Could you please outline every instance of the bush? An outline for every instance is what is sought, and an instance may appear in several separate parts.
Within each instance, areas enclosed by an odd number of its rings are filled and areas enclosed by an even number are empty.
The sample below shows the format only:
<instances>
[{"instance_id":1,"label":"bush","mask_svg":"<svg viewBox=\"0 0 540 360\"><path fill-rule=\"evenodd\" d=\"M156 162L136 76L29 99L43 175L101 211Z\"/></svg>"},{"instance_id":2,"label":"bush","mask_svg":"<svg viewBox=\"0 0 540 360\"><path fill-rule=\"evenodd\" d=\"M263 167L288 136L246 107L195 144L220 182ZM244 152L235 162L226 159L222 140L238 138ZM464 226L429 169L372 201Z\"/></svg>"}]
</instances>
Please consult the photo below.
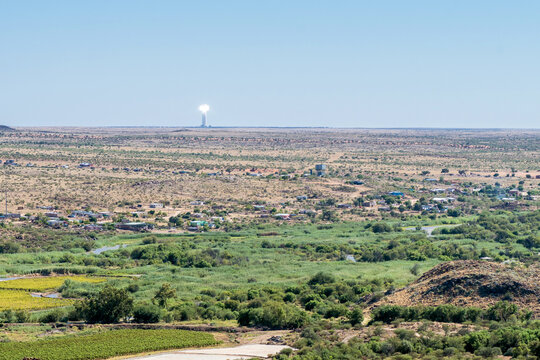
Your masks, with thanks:
<instances>
[{"instance_id":1,"label":"bush","mask_svg":"<svg viewBox=\"0 0 540 360\"><path fill-rule=\"evenodd\" d=\"M491 358L495 356L499 356L502 355L501 349L497 347L482 347L473 353L476 355L481 356L487 358Z\"/></svg>"},{"instance_id":2,"label":"bush","mask_svg":"<svg viewBox=\"0 0 540 360\"><path fill-rule=\"evenodd\" d=\"M529 249L536 248L540 248L540 237L536 237L531 235L532 236L526 237L528 238L518 240L517 242L522 244L524 246Z\"/></svg>"},{"instance_id":3,"label":"bush","mask_svg":"<svg viewBox=\"0 0 540 360\"><path fill-rule=\"evenodd\" d=\"M321 215L321 219L324 221L336 222L339 221L339 218L335 211L324 209Z\"/></svg>"},{"instance_id":4,"label":"bush","mask_svg":"<svg viewBox=\"0 0 540 360\"><path fill-rule=\"evenodd\" d=\"M173 311L173 316L175 320L180 321L187 321L191 320L196 319L198 318L198 314L196 308L194 304L187 303L183 303L183 304L176 306Z\"/></svg>"},{"instance_id":5,"label":"bush","mask_svg":"<svg viewBox=\"0 0 540 360\"><path fill-rule=\"evenodd\" d=\"M39 322L44 323L53 323L62 321L65 317L65 313L61 310L60 309L56 309L54 310L49 312L42 316L39 320Z\"/></svg>"},{"instance_id":6,"label":"bush","mask_svg":"<svg viewBox=\"0 0 540 360\"><path fill-rule=\"evenodd\" d=\"M410 270L411 274L415 276L418 276L420 272L420 266L417 262L416 264L414 264L412 268Z\"/></svg>"},{"instance_id":7,"label":"bush","mask_svg":"<svg viewBox=\"0 0 540 360\"><path fill-rule=\"evenodd\" d=\"M387 224L383 222L384 223L377 223L372 226L371 229L374 233L392 232L392 227L391 227Z\"/></svg>"},{"instance_id":8,"label":"bush","mask_svg":"<svg viewBox=\"0 0 540 360\"><path fill-rule=\"evenodd\" d=\"M16 253L20 251L20 245L12 241L8 241L0 243L0 253L7 254L11 254Z\"/></svg>"},{"instance_id":9,"label":"bush","mask_svg":"<svg viewBox=\"0 0 540 360\"><path fill-rule=\"evenodd\" d=\"M127 287L127 291L131 292L129 293L134 293L138 291L139 291L139 285L137 284L131 284Z\"/></svg>"},{"instance_id":10,"label":"bush","mask_svg":"<svg viewBox=\"0 0 540 360\"><path fill-rule=\"evenodd\" d=\"M324 272L319 272L311 278L308 283L310 285L318 285L327 284L335 282L335 278L332 274L322 273Z\"/></svg>"},{"instance_id":11,"label":"bush","mask_svg":"<svg viewBox=\"0 0 540 360\"><path fill-rule=\"evenodd\" d=\"M448 304L444 304L434 307L427 307L421 306L409 307L405 307L394 305L384 305L374 309L372 313L373 321L381 321L386 323L390 323L398 319L402 319L406 321L430 320L433 321L462 323L468 321L474 322L486 316L486 311L474 307L464 308Z\"/></svg>"},{"instance_id":12,"label":"bush","mask_svg":"<svg viewBox=\"0 0 540 360\"><path fill-rule=\"evenodd\" d=\"M517 314L519 309L516 305L507 301L500 301L488 309L487 315L490 320L501 321L508 321L512 315Z\"/></svg>"},{"instance_id":13,"label":"bush","mask_svg":"<svg viewBox=\"0 0 540 360\"><path fill-rule=\"evenodd\" d=\"M448 209L447 214L448 216L453 217L459 217L461 215L461 211L458 209Z\"/></svg>"},{"instance_id":14,"label":"bush","mask_svg":"<svg viewBox=\"0 0 540 360\"><path fill-rule=\"evenodd\" d=\"M353 326L362 323L364 319L362 309L358 307L356 307L349 313L348 317L349 321Z\"/></svg>"},{"instance_id":15,"label":"bush","mask_svg":"<svg viewBox=\"0 0 540 360\"><path fill-rule=\"evenodd\" d=\"M307 302L304 307L305 309L310 311L317 307L320 303L319 301L315 300L311 300Z\"/></svg>"},{"instance_id":16,"label":"bush","mask_svg":"<svg viewBox=\"0 0 540 360\"><path fill-rule=\"evenodd\" d=\"M3 312L0 312L0 323L12 323L17 321L14 311L12 310L7 310Z\"/></svg>"},{"instance_id":17,"label":"bush","mask_svg":"<svg viewBox=\"0 0 540 360\"><path fill-rule=\"evenodd\" d=\"M286 355L287 357L291 355L293 351L293 349L289 348L284 348L284 349L280 351L281 356L282 355Z\"/></svg>"},{"instance_id":18,"label":"bush","mask_svg":"<svg viewBox=\"0 0 540 360\"><path fill-rule=\"evenodd\" d=\"M470 352L474 352L479 349L488 345L490 336L488 331L479 331L477 332L471 333L466 336L465 337L465 349Z\"/></svg>"},{"instance_id":19,"label":"bush","mask_svg":"<svg viewBox=\"0 0 540 360\"><path fill-rule=\"evenodd\" d=\"M276 329L296 329L301 327L307 322L307 316L305 312L294 305L290 305L274 302L268 302L257 308L246 308L240 311L237 318L238 323L242 326L261 326Z\"/></svg>"},{"instance_id":20,"label":"bush","mask_svg":"<svg viewBox=\"0 0 540 360\"><path fill-rule=\"evenodd\" d=\"M140 305L136 306L133 312L133 316L134 320L133 321L137 323L155 323L159 322L162 316L161 310L158 306L154 305L150 305L144 304L146 305Z\"/></svg>"},{"instance_id":21,"label":"bush","mask_svg":"<svg viewBox=\"0 0 540 360\"><path fill-rule=\"evenodd\" d=\"M406 340L402 340L400 344L398 345L396 350L401 353L403 354L407 354L413 352L414 350L414 346L410 341Z\"/></svg>"},{"instance_id":22,"label":"bush","mask_svg":"<svg viewBox=\"0 0 540 360\"><path fill-rule=\"evenodd\" d=\"M344 305L338 304L332 304L331 306L327 308L324 314L325 319L326 318L334 318L343 316L347 314L347 309Z\"/></svg>"},{"instance_id":23,"label":"bush","mask_svg":"<svg viewBox=\"0 0 540 360\"><path fill-rule=\"evenodd\" d=\"M289 292L284 295L283 300L285 302L293 302L297 299L296 298L295 294Z\"/></svg>"},{"instance_id":24,"label":"bush","mask_svg":"<svg viewBox=\"0 0 540 360\"><path fill-rule=\"evenodd\" d=\"M22 311L17 311L15 314L16 321L19 323L24 323L29 322L29 320L30 316L28 312L24 311L20 310Z\"/></svg>"},{"instance_id":25,"label":"bush","mask_svg":"<svg viewBox=\"0 0 540 360\"><path fill-rule=\"evenodd\" d=\"M133 309L133 300L125 289L118 289L110 286L106 286L99 293L94 295L77 305L77 310L88 323L115 323L131 314Z\"/></svg>"},{"instance_id":26,"label":"bush","mask_svg":"<svg viewBox=\"0 0 540 360\"><path fill-rule=\"evenodd\" d=\"M386 323L390 323L395 320L399 318L403 318L404 314L404 308L399 306L391 305L385 305L374 309L372 313L373 321L381 321Z\"/></svg>"},{"instance_id":27,"label":"bush","mask_svg":"<svg viewBox=\"0 0 540 360\"><path fill-rule=\"evenodd\" d=\"M230 310L235 311L239 308L240 304L240 302L236 300L226 300L224 303L225 308Z\"/></svg>"}]
</instances>

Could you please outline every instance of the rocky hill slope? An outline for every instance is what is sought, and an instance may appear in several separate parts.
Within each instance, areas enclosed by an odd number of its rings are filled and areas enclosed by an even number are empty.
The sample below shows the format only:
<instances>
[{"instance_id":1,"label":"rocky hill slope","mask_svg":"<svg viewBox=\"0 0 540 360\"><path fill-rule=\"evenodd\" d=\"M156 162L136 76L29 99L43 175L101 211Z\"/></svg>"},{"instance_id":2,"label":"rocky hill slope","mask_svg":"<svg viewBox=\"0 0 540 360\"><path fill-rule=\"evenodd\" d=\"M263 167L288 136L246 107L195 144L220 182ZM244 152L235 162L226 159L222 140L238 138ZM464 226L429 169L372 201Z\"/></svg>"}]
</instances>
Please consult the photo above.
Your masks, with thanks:
<instances>
[{"instance_id":1,"label":"rocky hill slope","mask_svg":"<svg viewBox=\"0 0 540 360\"><path fill-rule=\"evenodd\" d=\"M473 306L485 308L501 300L508 300L523 308L527 308L533 311L536 316L540 316L540 266L525 267L508 265L484 261L466 260L468 261L454 261L441 264L424 274L412 284L393 293L381 300L380 304L391 304L404 306L452 304L459 306Z\"/></svg>"}]
</instances>

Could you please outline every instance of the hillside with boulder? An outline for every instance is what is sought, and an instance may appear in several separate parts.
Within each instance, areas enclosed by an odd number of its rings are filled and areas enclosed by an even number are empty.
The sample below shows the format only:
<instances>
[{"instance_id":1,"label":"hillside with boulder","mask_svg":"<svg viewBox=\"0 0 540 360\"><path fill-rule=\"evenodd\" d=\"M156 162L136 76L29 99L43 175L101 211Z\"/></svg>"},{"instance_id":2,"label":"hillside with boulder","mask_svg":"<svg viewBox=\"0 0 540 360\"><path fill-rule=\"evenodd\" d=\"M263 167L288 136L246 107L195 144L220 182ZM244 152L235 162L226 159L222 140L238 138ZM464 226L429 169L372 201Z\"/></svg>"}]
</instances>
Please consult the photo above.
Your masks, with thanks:
<instances>
[{"instance_id":1,"label":"hillside with boulder","mask_svg":"<svg viewBox=\"0 0 540 360\"><path fill-rule=\"evenodd\" d=\"M508 300L523 308L533 311L537 318L540 314L540 269L537 265L528 267L514 266L485 261L466 260L448 262L438 265L424 274L409 286L400 289L384 298L378 305L387 304L405 306L412 306L419 305L434 306L444 304L452 304L458 306L471 306L486 308L502 300Z\"/></svg>"}]
</instances>

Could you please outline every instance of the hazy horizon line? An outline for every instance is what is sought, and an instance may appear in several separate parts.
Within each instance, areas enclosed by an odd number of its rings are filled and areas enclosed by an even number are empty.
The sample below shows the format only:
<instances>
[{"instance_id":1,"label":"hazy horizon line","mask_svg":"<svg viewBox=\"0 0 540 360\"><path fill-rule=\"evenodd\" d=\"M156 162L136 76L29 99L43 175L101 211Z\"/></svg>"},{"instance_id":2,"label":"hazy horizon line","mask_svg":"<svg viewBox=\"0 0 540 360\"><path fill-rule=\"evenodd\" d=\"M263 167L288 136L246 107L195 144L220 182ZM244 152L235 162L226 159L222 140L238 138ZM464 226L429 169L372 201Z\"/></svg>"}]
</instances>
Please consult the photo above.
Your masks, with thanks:
<instances>
[{"instance_id":1,"label":"hazy horizon line","mask_svg":"<svg viewBox=\"0 0 540 360\"><path fill-rule=\"evenodd\" d=\"M459 127L378 127L343 127L321 126L211 126L207 127L195 126L178 126L162 125L164 126L154 125L149 126L141 125L114 125L92 126L70 125L44 125L22 126L15 126L3 125L13 129L38 128L92 128L96 129L101 128L139 128L143 129L162 128L179 129L177 128L194 129L205 129L209 130L214 129L333 129L337 130L344 129L371 130L479 130L540 130L540 128L504 128L500 127L488 128L473 127L469 128Z\"/></svg>"}]
</instances>

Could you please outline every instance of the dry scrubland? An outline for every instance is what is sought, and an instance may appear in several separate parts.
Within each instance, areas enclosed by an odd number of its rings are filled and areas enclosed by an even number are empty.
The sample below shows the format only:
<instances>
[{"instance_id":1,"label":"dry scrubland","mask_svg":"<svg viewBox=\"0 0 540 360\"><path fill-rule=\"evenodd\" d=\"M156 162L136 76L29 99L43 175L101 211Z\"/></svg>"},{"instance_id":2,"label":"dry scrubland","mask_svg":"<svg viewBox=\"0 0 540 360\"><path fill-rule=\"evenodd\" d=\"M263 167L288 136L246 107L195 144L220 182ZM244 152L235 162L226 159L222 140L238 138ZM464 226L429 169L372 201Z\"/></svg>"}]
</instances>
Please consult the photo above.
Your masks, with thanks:
<instances>
[{"instance_id":1,"label":"dry scrubland","mask_svg":"<svg viewBox=\"0 0 540 360\"><path fill-rule=\"evenodd\" d=\"M66 210L85 207L113 211L130 210L125 204L163 202L167 204L168 215L185 210L193 210L188 201L200 199L215 205L238 206L258 201L277 206L300 195L312 195L321 198L331 197L340 202L350 202L354 197L410 185L411 178L420 181L427 176L439 177L443 168L451 170L444 177L449 180L481 182L487 184L500 183L504 186L538 173L538 131L409 130L251 129L177 129L105 128L101 129L63 128L40 128L0 133L0 160L15 159L21 167L1 167L0 174L5 188L9 189L8 207L10 211L34 213L37 206L53 206ZM332 177L302 179L298 181L282 181L244 175L249 172L271 175L275 173L303 175L319 163L327 164ZM361 174L366 184L348 189L340 188L349 177ZM95 168L77 168L83 162L91 163ZM484 178L499 172L500 178ZM465 170L467 177L458 175L458 170ZM193 172L189 174L178 174L179 170ZM430 171L430 175L421 175L421 171ZM36 167L26 167L29 162ZM512 172L514 177L506 178ZM218 172L218 176L208 175Z\"/></svg>"}]
</instances>

